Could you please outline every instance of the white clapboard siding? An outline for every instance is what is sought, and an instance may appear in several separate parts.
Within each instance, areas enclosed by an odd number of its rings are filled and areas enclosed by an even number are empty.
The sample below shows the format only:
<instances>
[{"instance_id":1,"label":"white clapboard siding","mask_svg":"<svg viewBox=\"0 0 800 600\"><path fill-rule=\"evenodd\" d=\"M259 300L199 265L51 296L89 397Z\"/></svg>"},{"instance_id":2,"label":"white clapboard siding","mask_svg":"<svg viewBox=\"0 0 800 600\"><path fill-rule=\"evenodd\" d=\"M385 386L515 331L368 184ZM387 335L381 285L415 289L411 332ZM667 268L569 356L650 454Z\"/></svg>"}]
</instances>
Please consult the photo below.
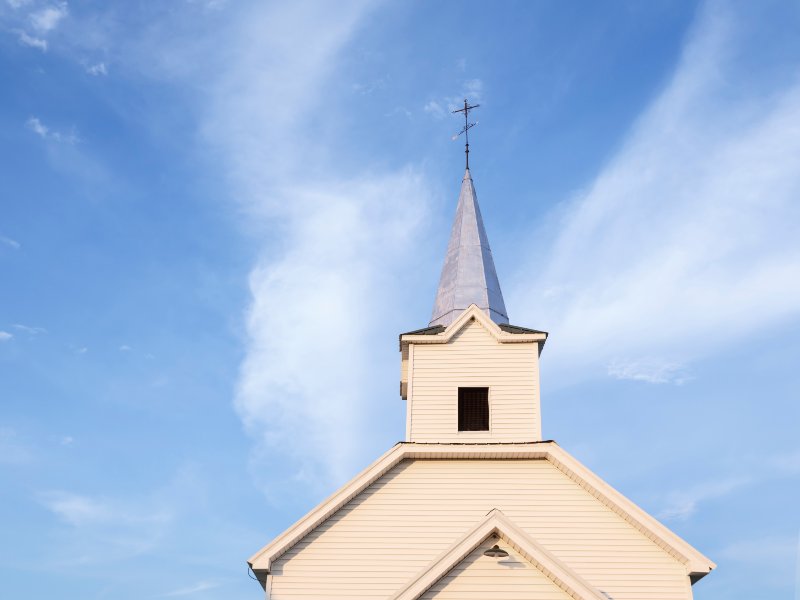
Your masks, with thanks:
<instances>
[{"instance_id":1,"label":"white clapboard siding","mask_svg":"<svg viewBox=\"0 0 800 600\"><path fill-rule=\"evenodd\" d=\"M692 596L685 567L547 460L403 460L273 563L271 600L338 598L385 599L394 593L495 508L581 577L616 600L689 600Z\"/></svg>"},{"instance_id":2,"label":"white clapboard siding","mask_svg":"<svg viewBox=\"0 0 800 600\"><path fill-rule=\"evenodd\" d=\"M524 343L501 343L478 322L473 320L468 322L447 344L414 344L412 363L409 441L422 442L528 442L541 440L539 397L538 344L534 342ZM458 387L489 387L490 431L458 432Z\"/></svg>"}]
</instances>

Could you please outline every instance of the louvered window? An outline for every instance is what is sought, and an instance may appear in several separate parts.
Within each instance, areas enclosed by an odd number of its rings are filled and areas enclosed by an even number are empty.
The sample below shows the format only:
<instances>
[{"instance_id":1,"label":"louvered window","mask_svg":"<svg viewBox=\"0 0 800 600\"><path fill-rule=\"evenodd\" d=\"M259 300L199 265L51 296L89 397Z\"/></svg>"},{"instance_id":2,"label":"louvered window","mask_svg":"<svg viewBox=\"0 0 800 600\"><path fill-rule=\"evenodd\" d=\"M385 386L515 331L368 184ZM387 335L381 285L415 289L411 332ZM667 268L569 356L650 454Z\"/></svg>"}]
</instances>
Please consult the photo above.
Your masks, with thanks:
<instances>
[{"instance_id":1,"label":"louvered window","mask_svg":"<svg viewBox=\"0 0 800 600\"><path fill-rule=\"evenodd\" d=\"M488 388L458 388L458 431L485 431L489 430L489 421Z\"/></svg>"}]
</instances>

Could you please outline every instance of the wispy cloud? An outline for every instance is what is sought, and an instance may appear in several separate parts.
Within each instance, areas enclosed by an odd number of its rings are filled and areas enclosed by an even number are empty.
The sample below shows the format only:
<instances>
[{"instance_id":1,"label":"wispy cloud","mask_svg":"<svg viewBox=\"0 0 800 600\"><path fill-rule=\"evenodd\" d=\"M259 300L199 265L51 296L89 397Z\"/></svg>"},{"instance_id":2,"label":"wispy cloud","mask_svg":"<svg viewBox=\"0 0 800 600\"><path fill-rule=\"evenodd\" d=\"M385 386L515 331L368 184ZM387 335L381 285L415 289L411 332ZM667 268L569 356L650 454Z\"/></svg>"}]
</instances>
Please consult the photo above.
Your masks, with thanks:
<instances>
[{"instance_id":1,"label":"wispy cloud","mask_svg":"<svg viewBox=\"0 0 800 600\"><path fill-rule=\"evenodd\" d=\"M387 79L383 77L364 83L354 83L352 87L355 92L365 95L369 95L375 92L375 91L384 89L387 84Z\"/></svg>"},{"instance_id":2,"label":"wispy cloud","mask_svg":"<svg viewBox=\"0 0 800 600\"><path fill-rule=\"evenodd\" d=\"M18 39L19 43L23 45L41 50L42 52L46 52L48 47L48 43L45 39L33 36L21 30L18 34Z\"/></svg>"},{"instance_id":3,"label":"wispy cloud","mask_svg":"<svg viewBox=\"0 0 800 600\"><path fill-rule=\"evenodd\" d=\"M216 588L220 586L220 583L209 581L202 581L198 583L188 586L163 594L162 597L175 597L192 595L201 592Z\"/></svg>"},{"instance_id":4,"label":"wispy cloud","mask_svg":"<svg viewBox=\"0 0 800 600\"><path fill-rule=\"evenodd\" d=\"M37 499L40 505L49 511L61 524L61 542L58 548L58 555L47 558L55 565L72 568L106 562L112 558L117 560L138 555L151 550L156 546L175 519L174 499L161 497L158 493L124 499L83 494L62 490L52 490L38 494Z\"/></svg>"},{"instance_id":5,"label":"wispy cloud","mask_svg":"<svg viewBox=\"0 0 800 600\"><path fill-rule=\"evenodd\" d=\"M47 138L49 134L49 130L38 118L34 117L30 117L26 123L27 127L32 131L38 135L43 138Z\"/></svg>"},{"instance_id":6,"label":"wispy cloud","mask_svg":"<svg viewBox=\"0 0 800 600\"><path fill-rule=\"evenodd\" d=\"M34 336L42 334L47 333L46 329L42 327L30 326L22 324L16 323L12 325L13 328L30 335Z\"/></svg>"},{"instance_id":7,"label":"wispy cloud","mask_svg":"<svg viewBox=\"0 0 800 600\"><path fill-rule=\"evenodd\" d=\"M141 505L132 505L127 502L89 496L61 490L55 490L41 493L38 499L42 505L66 523L78 527L100 523L106 523L110 522L134 524L161 523L169 521L172 517L170 512L162 508L152 507L147 508ZM72 437L66 437L67 443L71 443Z\"/></svg>"},{"instance_id":8,"label":"wispy cloud","mask_svg":"<svg viewBox=\"0 0 800 600\"><path fill-rule=\"evenodd\" d=\"M374 402L376 384L366 375L373 361L370 339L392 339L396 334L384 307L405 293L400 283L404 268L411 269L408 250L423 221L431 197L423 178L411 168L377 173L341 172L339 163L325 162L326 132L310 128L307 118L324 99L323 89L340 75L338 57L371 9L362 2L299 6L288 4L256 5L247 10L215 79L205 82L203 137L223 160L233 195L241 199L249 228L270 233L250 274L251 305L247 312L247 343L236 392L235 406L254 442L253 473L266 492L297 482L326 487L349 476L361 464L364 446L370 442L368 423L381 407ZM218 48L198 49L215 57ZM393 378L394 367L385 377Z\"/></svg>"},{"instance_id":9,"label":"wispy cloud","mask_svg":"<svg viewBox=\"0 0 800 600\"><path fill-rule=\"evenodd\" d=\"M18 9L31 3L33 1L31 0L6 0L6 3L10 6L15 9Z\"/></svg>"},{"instance_id":10,"label":"wispy cloud","mask_svg":"<svg viewBox=\"0 0 800 600\"><path fill-rule=\"evenodd\" d=\"M95 63L95 64L87 65L85 68L86 72L91 75L96 76L105 76L109 73L106 64L103 62Z\"/></svg>"},{"instance_id":11,"label":"wispy cloud","mask_svg":"<svg viewBox=\"0 0 800 600\"><path fill-rule=\"evenodd\" d=\"M262 444L291 454L304 478L321 482L343 479L358 461L361 448L358 431L365 431L372 398L366 372L371 361L370 340L374 331L383 331L384 307L402 269L403 255L398 249L407 247L422 217L427 193L419 177L403 173L385 178L353 182L335 191L323 188L293 190L291 196L298 209L285 242L287 250L278 257L264 258L252 273L249 282L254 301L248 315L249 342L237 396L237 406L249 430L257 434Z\"/></svg>"},{"instance_id":12,"label":"wispy cloud","mask_svg":"<svg viewBox=\"0 0 800 600\"><path fill-rule=\"evenodd\" d=\"M76 143L79 139L74 130L69 133L65 133L52 130L47 126L37 117L30 117L26 122L26 127L43 139L70 144Z\"/></svg>"},{"instance_id":13,"label":"wispy cloud","mask_svg":"<svg viewBox=\"0 0 800 600\"><path fill-rule=\"evenodd\" d=\"M10 340L13 338L13 334L9 333L10 332L0 330L0 342L5 342Z\"/></svg>"},{"instance_id":14,"label":"wispy cloud","mask_svg":"<svg viewBox=\"0 0 800 600\"><path fill-rule=\"evenodd\" d=\"M759 484L787 477L793 477L800 472L800 451L792 450L758 457L756 464L750 464L746 461L742 461L742 474L737 474L721 479L699 483L686 489L669 492L665 497L666 505L658 514L659 518L667 520L686 520L698 512L704 503L719 499L748 486L755 486Z\"/></svg>"},{"instance_id":15,"label":"wispy cloud","mask_svg":"<svg viewBox=\"0 0 800 600\"><path fill-rule=\"evenodd\" d=\"M424 105L423 110L424 112L428 113L437 118L443 118L447 113L443 107L437 100L432 100Z\"/></svg>"},{"instance_id":16,"label":"wispy cloud","mask_svg":"<svg viewBox=\"0 0 800 600\"><path fill-rule=\"evenodd\" d=\"M40 33L45 34L55 29L59 24L68 14L67 2L59 2L35 11L28 16L32 27Z\"/></svg>"},{"instance_id":17,"label":"wispy cloud","mask_svg":"<svg viewBox=\"0 0 800 600\"><path fill-rule=\"evenodd\" d=\"M552 336L545 359L551 374L568 369L572 376L604 370L619 357L659 357L664 365L678 365L709 354L764 327L800 315L800 239L795 228L800 219L800 78L794 75L733 89L734 81L750 80L731 57L747 31L747 21L727 12L727 4L709 4L688 42L672 80L635 125L622 148L590 186L548 223L510 287L507 304L515 321L546 325ZM635 375L646 380L670 379L670 368L641 371L623 363L607 371L614 377ZM542 241L556 231L548 253L541 253Z\"/></svg>"},{"instance_id":18,"label":"wispy cloud","mask_svg":"<svg viewBox=\"0 0 800 600\"><path fill-rule=\"evenodd\" d=\"M0 235L0 244L15 249L15 250L20 249L21 245L18 241L8 237Z\"/></svg>"},{"instance_id":19,"label":"wispy cloud","mask_svg":"<svg viewBox=\"0 0 800 600\"><path fill-rule=\"evenodd\" d=\"M663 509L658 515L659 519L670 520L685 520L695 514L700 504L709 501L721 498L753 482L752 478L746 477L735 477L731 478L703 483L687 490L674 492L667 495L668 506Z\"/></svg>"},{"instance_id":20,"label":"wispy cloud","mask_svg":"<svg viewBox=\"0 0 800 600\"><path fill-rule=\"evenodd\" d=\"M462 107L464 99L468 99L471 104L480 103L483 98L484 86L482 80L476 78L463 81L460 93L456 95L442 97L429 100L423 107L423 111L438 119L448 116L452 111Z\"/></svg>"},{"instance_id":21,"label":"wispy cloud","mask_svg":"<svg viewBox=\"0 0 800 600\"><path fill-rule=\"evenodd\" d=\"M78 526L108 520L118 516L105 502L85 496L62 491L53 491L42 494L40 501L46 508L69 524Z\"/></svg>"},{"instance_id":22,"label":"wispy cloud","mask_svg":"<svg viewBox=\"0 0 800 600\"><path fill-rule=\"evenodd\" d=\"M679 385L685 383L688 379L684 365L678 362L667 361L651 358L646 359L626 360L615 359L608 367L608 374L617 379L638 381L657 384L673 383Z\"/></svg>"}]
</instances>

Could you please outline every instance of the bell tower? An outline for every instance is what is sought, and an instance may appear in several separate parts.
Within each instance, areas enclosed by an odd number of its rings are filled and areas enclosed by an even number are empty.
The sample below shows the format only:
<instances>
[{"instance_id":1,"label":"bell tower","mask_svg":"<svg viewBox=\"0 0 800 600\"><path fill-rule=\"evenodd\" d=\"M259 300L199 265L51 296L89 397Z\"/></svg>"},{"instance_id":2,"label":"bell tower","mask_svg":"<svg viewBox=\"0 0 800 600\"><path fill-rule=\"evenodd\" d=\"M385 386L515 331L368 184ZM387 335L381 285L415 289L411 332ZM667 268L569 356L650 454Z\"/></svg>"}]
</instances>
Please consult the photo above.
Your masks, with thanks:
<instances>
[{"instance_id":1,"label":"bell tower","mask_svg":"<svg viewBox=\"0 0 800 600\"><path fill-rule=\"evenodd\" d=\"M547 336L545 332L510 325L470 172L467 168L463 181L429 327L400 335L401 365L401 397L407 401L406 441L451 443L532 442L541 440L539 377L539 356Z\"/></svg>"},{"instance_id":2,"label":"bell tower","mask_svg":"<svg viewBox=\"0 0 800 600\"><path fill-rule=\"evenodd\" d=\"M586 600L692 600L691 585L716 565L595 475L553 441L541 440L539 358L548 334L510 324L473 184L467 164L431 319L427 327L401 334L401 396L408 403L405 442L398 443L355 477L251 557L248 563L265 590L267 600L418 600L494 596L511 599L534 598ZM465 133L472 126L465 116L473 107L464 101Z\"/></svg>"}]
</instances>

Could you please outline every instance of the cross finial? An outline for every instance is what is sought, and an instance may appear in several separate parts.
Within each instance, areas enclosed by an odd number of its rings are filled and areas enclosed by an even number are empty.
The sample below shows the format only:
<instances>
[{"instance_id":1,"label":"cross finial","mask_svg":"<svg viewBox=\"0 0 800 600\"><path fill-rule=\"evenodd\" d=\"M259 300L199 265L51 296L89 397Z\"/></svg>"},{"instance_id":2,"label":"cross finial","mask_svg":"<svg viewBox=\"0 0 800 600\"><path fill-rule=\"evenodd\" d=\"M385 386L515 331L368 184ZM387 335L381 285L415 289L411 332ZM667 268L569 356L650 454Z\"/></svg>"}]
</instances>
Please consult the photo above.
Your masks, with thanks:
<instances>
[{"instance_id":1,"label":"cross finial","mask_svg":"<svg viewBox=\"0 0 800 600\"><path fill-rule=\"evenodd\" d=\"M454 139L464 133L466 142L465 147L466 165L467 171L469 168L469 150L468 131L478 123L470 123L468 120L468 115L469 111L480 106L479 104L469 105L467 99L464 99L464 108L451 111L454 113L464 113L465 125L461 131L453 137Z\"/></svg>"}]
</instances>

